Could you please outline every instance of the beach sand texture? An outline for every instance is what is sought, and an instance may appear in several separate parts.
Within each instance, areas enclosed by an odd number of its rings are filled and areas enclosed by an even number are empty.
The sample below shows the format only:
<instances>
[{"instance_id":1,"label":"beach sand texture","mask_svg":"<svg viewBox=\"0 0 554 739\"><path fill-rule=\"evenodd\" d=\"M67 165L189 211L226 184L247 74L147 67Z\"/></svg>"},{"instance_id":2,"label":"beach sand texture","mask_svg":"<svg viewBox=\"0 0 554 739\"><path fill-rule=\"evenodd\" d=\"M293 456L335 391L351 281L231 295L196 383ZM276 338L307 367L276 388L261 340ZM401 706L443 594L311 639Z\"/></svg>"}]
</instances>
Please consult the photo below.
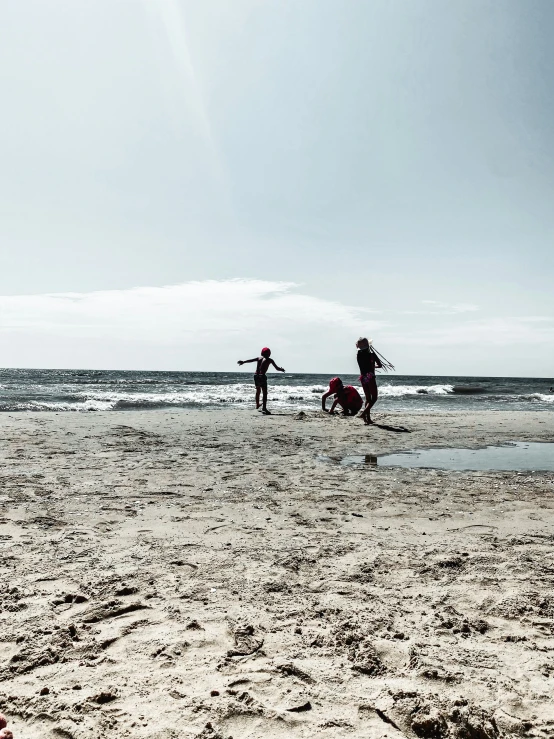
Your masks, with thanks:
<instances>
[{"instance_id":1,"label":"beach sand texture","mask_svg":"<svg viewBox=\"0 0 554 739\"><path fill-rule=\"evenodd\" d=\"M317 455L365 454L432 446L474 446L514 440L554 441L554 413L500 412L375 415L380 427L364 428L360 421L315 413L267 417L243 410L205 411L3 415L0 452L0 563L2 578L0 609L0 707L17 739L105 737L235 739L329 737L410 737L488 739L503 736L554 737L554 473L464 472L343 467L317 461Z\"/></svg>"}]
</instances>

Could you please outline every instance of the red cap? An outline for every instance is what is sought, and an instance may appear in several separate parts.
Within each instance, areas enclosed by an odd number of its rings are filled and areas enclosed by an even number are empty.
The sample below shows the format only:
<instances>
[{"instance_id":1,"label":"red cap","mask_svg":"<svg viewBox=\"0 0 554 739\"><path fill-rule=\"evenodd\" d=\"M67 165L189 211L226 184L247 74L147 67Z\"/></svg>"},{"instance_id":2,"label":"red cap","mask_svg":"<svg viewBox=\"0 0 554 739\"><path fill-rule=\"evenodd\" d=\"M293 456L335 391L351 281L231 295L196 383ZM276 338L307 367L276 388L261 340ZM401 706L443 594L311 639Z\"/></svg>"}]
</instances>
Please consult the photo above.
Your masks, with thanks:
<instances>
[{"instance_id":1,"label":"red cap","mask_svg":"<svg viewBox=\"0 0 554 739\"><path fill-rule=\"evenodd\" d=\"M261 353L263 355L269 355L271 354L271 350L267 347L263 347L265 348L262 348Z\"/></svg>"},{"instance_id":2,"label":"red cap","mask_svg":"<svg viewBox=\"0 0 554 739\"><path fill-rule=\"evenodd\" d=\"M334 393L338 391L342 386L342 381L340 378L336 377L332 379L331 379L329 383L329 390Z\"/></svg>"}]
</instances>

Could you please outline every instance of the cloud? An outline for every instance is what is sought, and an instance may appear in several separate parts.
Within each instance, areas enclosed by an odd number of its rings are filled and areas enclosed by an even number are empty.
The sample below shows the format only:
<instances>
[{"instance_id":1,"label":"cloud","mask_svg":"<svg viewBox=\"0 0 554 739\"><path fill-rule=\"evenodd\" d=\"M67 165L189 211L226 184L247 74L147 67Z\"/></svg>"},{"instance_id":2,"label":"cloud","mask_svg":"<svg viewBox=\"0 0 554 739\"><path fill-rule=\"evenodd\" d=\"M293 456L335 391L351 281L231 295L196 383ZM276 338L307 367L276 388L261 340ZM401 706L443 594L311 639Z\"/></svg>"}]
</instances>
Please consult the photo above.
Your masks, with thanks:
<instances>
[{"instance_id":1,"label":"cloud","mask_svg":"<svg viewBox=\"0 0 554 739\"><path fill-rule=\"evenodd\" d=\"M464 303L450 304L439 301L431 300L422 300L421 303L431 306L432 309L428 310L411 310L401 311L399 312L405 315L454 315L463 313L472 312L480 310L479 306L471 303Z\"/></svg>"},{"instance_id":2,"label":"cloud","mask_svg":"<svg viewBox=\"0 0 554 739\"><path fill-rule=\"evenodd\" d=\"M452 357L452 371L459 372L461 359L454 347L459 347L463 356L486 356L497 373L515 373L519 347L527 347L522 356L542 357L554 340L554 318L547 316L470 318L470 311L418 320L410 329L388 323L369 309L308 295L294 282L238 279L190 282L174 285L79 293L0 296L0 354L4 367L66 367L136 369L232 370L237 360L257 355L262 345L272 346L277 361L295 372L356 372L355 341L359 335L372 336L385 355L397 360L398 371L405 372L424 357L430 373L441 373L447 355ZM472 372L479 373L478 363L472 362ZM504 357L514 355L508 366Z\"/></svg>"},{"instance_id":3,"label":"cloud","mask_svg":"<svg viewBox=\"0 0 554 739\"><path fill-rule=\"evenodd\" d=\"M0 346L5 362L11 366L81 366L172 367L178 355L178 365L195 370L204 365L208 369L221 368L221 357L247 350L257 353L259 344L273 342L295 348L297 358L304 354L322 357L319 346L338 337L347 336L351 345L358 335L383 325L372 320L368 324L369 310L303 294L295 283L258 280L236 280L191 282L175 285L80 293L0 296Z\"/></svg>"},{"instance_id":4,"label":"cloud","mask_svg":"<svg viewBox=\"0 0 554 739\"><path fill-rule=\"evenodd\" d=\"M459 304L455 304L451 307L451 311L455 313L462 313L478 311L480 307L474 304L464 303Z\"/></svg>"},{"instance_id":5,"label":"cloud","mask_svg":"<svg viewBox=\"0 0 554 739\"><path fill-rule=\"evenodd\" d=\"M478 347L506 346L513 345L515 356L519 345L546 345L554 341L554 316L531 316L529 317L494 317L478 320L474 320L413 332L408 335L388 334L387 339L392 343L397 343L424 346L443 346L464 345Z\"/></svg>"},{"instance_id":6,"label":"cloud","mask_svg":"<svg viewBox=\"0 0 554 739\"><path fill-rule=\"evenodd\" d=\"M268 322L283 327L290 323L296 330L300 326L345 325L349 327L367 325L362 319L366 310L294 292L296 283L236 279L238 280L193 282L163 287L140 287L124 290L0 297L1 331L30 328L65 336L112 336L124 338L134 337L159 343L183 338L190 333L199 336L206 332L251 332L253 328L267 326Z\"/></svg>"}]
</instances>

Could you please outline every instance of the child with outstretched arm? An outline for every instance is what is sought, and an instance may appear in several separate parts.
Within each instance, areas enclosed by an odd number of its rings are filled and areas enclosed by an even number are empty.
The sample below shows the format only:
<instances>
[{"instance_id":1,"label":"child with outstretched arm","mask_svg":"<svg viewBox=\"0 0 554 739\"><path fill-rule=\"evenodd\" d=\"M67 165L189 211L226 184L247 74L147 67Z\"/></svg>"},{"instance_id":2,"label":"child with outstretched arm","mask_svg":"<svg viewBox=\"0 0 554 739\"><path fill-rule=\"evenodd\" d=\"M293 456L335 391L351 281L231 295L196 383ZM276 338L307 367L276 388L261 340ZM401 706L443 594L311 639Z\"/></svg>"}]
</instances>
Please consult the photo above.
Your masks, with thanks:
<instances>
[{"instance_id":1,"label":"child with outstretched arm","mask_svg":"<svg viewBox=\"0 0 554 739\"><path fill-rule=\"evenodd\" d=\"M278 372L285 372L285 369L280 367L270 358L271 352L269 348L265 347L261 351L261 356L247 360L239 360L238 363L241 366L246 363L257 362L256 371L254 375L254 381L256 389L256 393L255 397L256 403L256 408L259 409L261 404L263 414L270 415L270 411L267 408L267 371L272 364ZM260 392L262 392L262 402L260 405Z\"/></svg>"}]
</instances>

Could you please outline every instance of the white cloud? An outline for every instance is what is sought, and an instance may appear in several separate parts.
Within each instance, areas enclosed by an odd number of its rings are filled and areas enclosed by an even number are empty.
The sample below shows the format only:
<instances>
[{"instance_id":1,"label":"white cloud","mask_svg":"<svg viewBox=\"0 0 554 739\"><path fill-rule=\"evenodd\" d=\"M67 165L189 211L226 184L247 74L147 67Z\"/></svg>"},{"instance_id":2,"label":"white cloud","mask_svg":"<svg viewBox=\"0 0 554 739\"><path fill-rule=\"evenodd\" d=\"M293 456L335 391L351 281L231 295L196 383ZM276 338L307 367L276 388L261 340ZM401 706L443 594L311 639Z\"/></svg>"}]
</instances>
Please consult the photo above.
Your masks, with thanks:
<instances>
[{"instance_id":1,"label":"white cloud","mask_svg":"<svg viewBox=\"0 0 554 739\"><path fill-rule=\"evenodd\" d=\"M461 373L466 359L470 366L463 371L475 373L523 374L531 364L544 374L554 336L554 319L548 316L471 318L465 311L422 317L411 329L374 319L374 311L308 295L294 282L236 279L85 293L0 296L0 356L5 367L65 367L137 369L169 369L225 371L236 369L236 360L254 357L263 345L271 346L277 361L293 372L356 372L355 341L361 334L373 337L378 348L395 363L399 372L409 372L420 366L430 374Z\"/></svg>"},{"instance_id":2,"label":"white cloud","mask_svg":"<svg viewBox=\"0 0 554 739\"><path fill-rule=\"evenodd\" d=\"M388 334L387 339L393 343L397 343L424 346L442 346L465 345L477 347L506 346L513 345L514 351L514 360L518 350L518 345L545 345L554 341L554 317L546 316L531 316L529 317L493 317L480 320L466 321L437 328L425 328L419 331L412 332L408 335Z\"/></svg>"},{"instance_id":3,"label":"white cloud","mask_svg":"<svg viewBox=\"0 0 554 739\"><path fill-rule=\"evenodd\" d=\"M304 366L312 360L321 361L324 343L346 336L350 346L361 333L367 333L381 324L367 318L370 311L303 294L295 283L237 279L225 281L190 282L177 285L82 293L0 296L0 346L5 364L12 366L67 366L147 368L180 366L186 369L229 369L228 355L258 352L262 344L273 342L289 348L299 362L304 352Z\"/></svg>"},{"instance_id":4,"label":"white cloud","mask_svg":"<svg viewBox=\"0 0 554 739\"><path fill-rule=\"evenodd\" d=\"M459 304L455 304L450 307L451 312L456 313L462 313L478 311L480 307L474 304L466 303L461 303Z\"/></svg>"},{"instance_id":5,"label":"white cloud","mask_svg":"<svg viewBox=\"0 0 554 739\"><path fill-rule=\"evenodd\" d=\"M431 306L431 309L421 310L412 310L400 311L401 314L408 315L453 315L470 312L474 312L480 310L479 306L471 303L464 303L450 304L433 300L422 300L421 303Z\"/></svg>"}]
</instances>

